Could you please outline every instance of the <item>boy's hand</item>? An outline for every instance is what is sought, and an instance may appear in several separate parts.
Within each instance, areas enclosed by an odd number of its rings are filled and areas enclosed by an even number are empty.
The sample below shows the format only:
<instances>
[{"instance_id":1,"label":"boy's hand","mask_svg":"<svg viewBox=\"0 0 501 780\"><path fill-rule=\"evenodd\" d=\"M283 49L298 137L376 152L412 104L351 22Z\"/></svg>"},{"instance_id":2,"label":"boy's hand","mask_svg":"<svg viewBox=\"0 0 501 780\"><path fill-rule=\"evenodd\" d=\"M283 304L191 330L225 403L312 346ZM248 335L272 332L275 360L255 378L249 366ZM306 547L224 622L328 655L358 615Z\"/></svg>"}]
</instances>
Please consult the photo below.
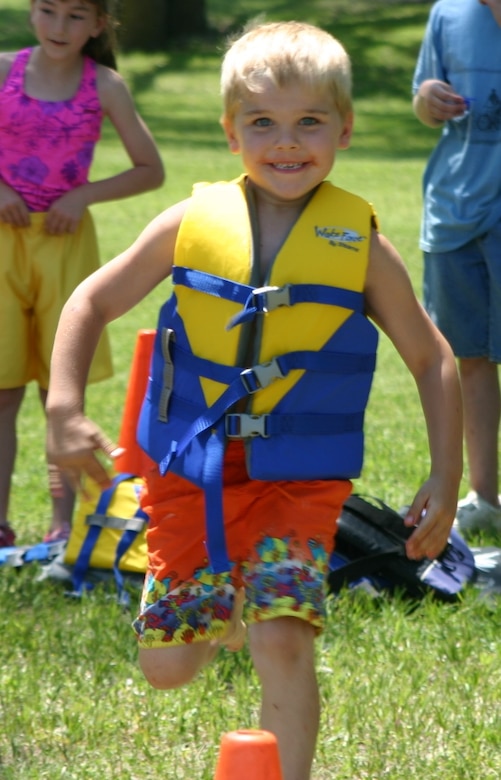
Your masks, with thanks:
<instances>
[{"instance_id":1,"label":"boy's hand","mask_svg":"<svg viewBox=\"0 0 501 780\"><path fill-rule=\"evenodd\" d=\"M75 492L81 491L82 487L83 476L87 475L98 484L102 491L111 485L111 481L106 464L102 458L113 460L125 451L116 445L102 432L100 428L82 414L76 415L55 415L49 418L47 438L47 458L51 468L51 493L56 496L60 487L57 478L58 472L62 472Z\"/></svg>"},{"instance_id":2,"label":"boy's hand","mask_svg":"<svg viewBox=\"0 0 501 780\"><path fill-rule=\"evenodd\" d=\"M431 79L423 82L420 86L416 97L417 99L416 111L421 120L427 118L435 123L441 123L462 116L467 109L467 105L463 97L454 92L451 86L445 82L435 79ZM418 106L421 102L421 108Z\"/></svg>"},{"instance_id":3,"label":"boy's hand","mask_svg":"<svg viewBox=\"0 0 501 780\"><path fill-rule=\"evenodd\" d=\"M418 492L404 519L405 524L411 527L415 526L415 530L406 542L406 552L409 559L419 560L425 557L432 559L437 557L443 550L447 543L455 516L458 498L449 491L442 491L437 481L429 479Z\"/></svg>"}]
</instances>

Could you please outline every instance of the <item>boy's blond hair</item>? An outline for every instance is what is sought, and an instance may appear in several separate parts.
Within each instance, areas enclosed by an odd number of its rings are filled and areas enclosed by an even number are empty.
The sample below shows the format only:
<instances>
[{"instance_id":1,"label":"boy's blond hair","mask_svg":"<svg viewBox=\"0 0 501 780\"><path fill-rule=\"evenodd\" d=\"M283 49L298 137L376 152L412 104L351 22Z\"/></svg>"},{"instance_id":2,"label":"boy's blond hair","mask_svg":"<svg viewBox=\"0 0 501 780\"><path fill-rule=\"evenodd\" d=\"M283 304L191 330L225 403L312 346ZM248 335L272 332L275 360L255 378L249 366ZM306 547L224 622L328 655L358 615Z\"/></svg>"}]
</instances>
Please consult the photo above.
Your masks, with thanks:
<instances>
[{"instance_id":1,"label":"boy's blond hair","mask_svg":"<svg viewBox=\"0 0 501 780\"><path fill-rule=\"evenodd\" d=\"M267 80L280 87L295 83L305 84L315 90L328 90L343 120L352 110L351 85L351 66L348 54L340 43L327 32L310 24L291 21L261 24L247 29L241 36L230 43L222 63L221 84L225 116L232 118L245 91L261 92Z\"/></svg>"}]
</instances>

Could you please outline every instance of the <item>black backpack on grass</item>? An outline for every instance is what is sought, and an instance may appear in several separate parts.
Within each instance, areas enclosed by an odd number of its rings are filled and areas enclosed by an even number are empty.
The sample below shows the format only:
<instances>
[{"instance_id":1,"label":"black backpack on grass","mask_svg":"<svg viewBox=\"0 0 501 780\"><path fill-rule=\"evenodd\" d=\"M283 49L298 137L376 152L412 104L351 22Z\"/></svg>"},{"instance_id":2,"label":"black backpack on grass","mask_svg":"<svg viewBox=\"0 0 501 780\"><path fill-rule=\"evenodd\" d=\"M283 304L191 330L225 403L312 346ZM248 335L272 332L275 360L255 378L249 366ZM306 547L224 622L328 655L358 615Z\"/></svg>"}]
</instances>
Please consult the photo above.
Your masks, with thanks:
<instances>
[{"instance_id":1,"label":"black backpack on grass","mask_svg":"<svg viewBox=\"0 0 501 780\"><path fill-rule=\"evenodd\" d=\"M475 578L475 560L472 552L460 535L453 528L445 549L436 559L410 560L405 554L405 542L414 530L405 525L402 516L379 499L365 499L358 495L352 495L346 501L339 519L334 551L331 556L328 586L330 593L337 594L343 586L352 586L356 584L368 584L373 592L398 590L412 598L421 598L428 593L432 593L441 600L454 601L464 586Z\"/></svg>"}]
</instances>

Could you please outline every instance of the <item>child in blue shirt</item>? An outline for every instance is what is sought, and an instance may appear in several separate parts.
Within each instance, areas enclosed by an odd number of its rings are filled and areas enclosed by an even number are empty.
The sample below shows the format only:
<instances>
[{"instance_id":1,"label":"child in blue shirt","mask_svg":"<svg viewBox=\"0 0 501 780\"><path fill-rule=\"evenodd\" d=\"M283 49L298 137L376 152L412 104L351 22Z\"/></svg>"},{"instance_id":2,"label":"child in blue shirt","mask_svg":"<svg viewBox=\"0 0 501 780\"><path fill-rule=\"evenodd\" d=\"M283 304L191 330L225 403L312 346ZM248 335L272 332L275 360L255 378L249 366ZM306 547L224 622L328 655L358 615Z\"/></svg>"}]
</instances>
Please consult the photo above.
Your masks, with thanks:
<instances>
[{"instance_id":1,"label":"child in blue shirt","mask_svg":"<svg viewBox=\"0 0 501 780\"><path fill-rule=\"evenodd\" d=\"M440 136L427 164L423 181L423 212L420 245L424 253L424 301L429 314L449 341L458 360L463 394L465 436L471 491L458 504L457 523L465 534L481 529L501 532L501 509L498 494L498 440L501 408L498 368L501 358L501 162L501 0L440 0L432 8L415 71L413 83L415 113L420 121L431 128L441 128Z\"/></svg>"}]
</instances>

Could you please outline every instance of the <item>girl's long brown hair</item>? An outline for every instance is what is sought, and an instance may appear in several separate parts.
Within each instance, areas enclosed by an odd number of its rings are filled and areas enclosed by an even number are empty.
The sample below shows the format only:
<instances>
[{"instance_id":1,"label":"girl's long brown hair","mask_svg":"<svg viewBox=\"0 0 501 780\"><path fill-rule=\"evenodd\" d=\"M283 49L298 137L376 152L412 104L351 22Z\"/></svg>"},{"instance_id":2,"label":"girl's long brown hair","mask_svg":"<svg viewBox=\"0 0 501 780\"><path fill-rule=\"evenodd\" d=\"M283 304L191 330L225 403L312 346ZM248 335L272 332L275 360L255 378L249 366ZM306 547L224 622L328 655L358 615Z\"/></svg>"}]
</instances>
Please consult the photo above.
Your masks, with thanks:
<instances>
[{"instance_id":1,"label":"girl's long brown hair","mask_svg":"<svg viewBox=\"0 0 501 780\"><path fill-rule=\"evenodd\" d=\"M88 0L86 1L96 6L99 16L106 18L106 25L101 34L96 38L90 38L81 52L99 63L117 71L116 52L117 45L116 32L117 23L112 12L112 0Z\"/></svg>"}]
</instances>

